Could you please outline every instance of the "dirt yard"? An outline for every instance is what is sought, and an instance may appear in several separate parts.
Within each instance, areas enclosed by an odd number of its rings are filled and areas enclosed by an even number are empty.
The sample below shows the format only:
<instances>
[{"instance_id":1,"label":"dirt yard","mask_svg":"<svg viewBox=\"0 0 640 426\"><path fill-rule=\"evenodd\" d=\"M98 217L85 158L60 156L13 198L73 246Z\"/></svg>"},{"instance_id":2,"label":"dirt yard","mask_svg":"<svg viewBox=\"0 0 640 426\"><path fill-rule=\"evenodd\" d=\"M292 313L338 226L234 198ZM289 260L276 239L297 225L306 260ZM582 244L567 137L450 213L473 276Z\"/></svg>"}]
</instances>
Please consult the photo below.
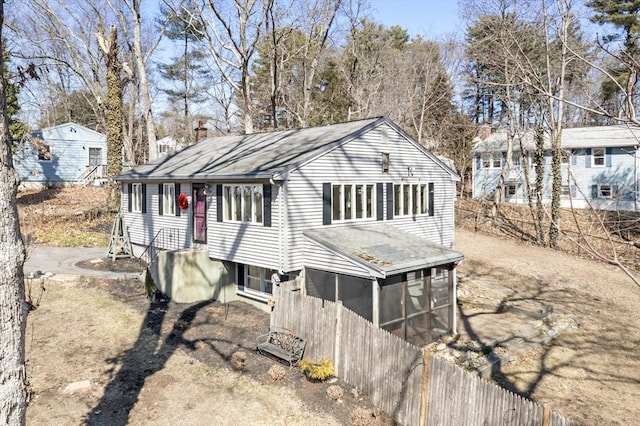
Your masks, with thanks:
<instances>
[{"instance_id":1,"label":"dirt yard","mask_svg":"<svg viewBox=\"0 0 640 426\"><path fill-rule=\"evenodd\" d=\"M640 358L637 353L640 346L640 289L618 269L605 264L579 258L556 251L457 229L454 247L465 254L465 259L458 269L460 289L467 292L477 291L505 295L493 305L503 306L507 303L527 303L548 306L553 309L553 317L572 318L574 325L565 329L547 343L530 352L520 355L514 362L502 364L502 372L492 377L506 387L549 407L572 420L584 425L635 425L640 417ZM474 335L476 330L465 329L465 321L459 321L460 332Z\"/></svg>"},{"instance_id":2,"label":"dirt yard","mask_svg":"<svg viewBox=\"0 0 640 426\"><path fill-rule=\"evenodd\" d=\"M32 395L27 414L27 424L69 425L85 423L98 425L139 424L171 425L176 424L264 425L281 424L299 425L392 424L391 420L345 383L310 383L297 368L290 369L254 352L256 337L268 329L268 315L244 303L236 302L225 305L213 301L183 305L164 301L148 302L141 282L130 280L83 279L74 280L61 276L46 280L38 308L28 315L27 356L28 377ZM345 394L337 401L326 397L330 386L340 386ZM41 296L40 281L31 282L32 297ZM276 381L269 373L270 368L279 368L284 377ZM80 388L73 392L67 387L75 383Z\"/></svg>"}]
</instances>

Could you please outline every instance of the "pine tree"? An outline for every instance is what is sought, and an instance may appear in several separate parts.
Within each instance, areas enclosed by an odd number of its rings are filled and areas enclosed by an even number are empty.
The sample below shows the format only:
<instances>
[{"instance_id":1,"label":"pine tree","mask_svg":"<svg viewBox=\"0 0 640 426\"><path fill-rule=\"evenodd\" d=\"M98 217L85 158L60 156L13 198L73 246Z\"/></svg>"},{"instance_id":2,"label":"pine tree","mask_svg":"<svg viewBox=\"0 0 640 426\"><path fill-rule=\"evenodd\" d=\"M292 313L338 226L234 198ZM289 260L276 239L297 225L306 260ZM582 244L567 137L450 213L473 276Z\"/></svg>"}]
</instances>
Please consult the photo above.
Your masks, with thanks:
<instances>
[{"instance_id":1,"label":"pine tree","mask_svg":"<svg viewBox=\"0 0 640 426\"><path fill-rule=\"evenodd\" d=\"M159 21L167 38L181 46L181 55L170 58L173 62L159 64L160 75L174 87L161 89L167 96L169 103L176 106L180 105L182 116L180 129L175 136L185 144L193 143L192 120L192 105L202 102L206 99L206 86L203 81L210 76L205 61L206 55L196 47L202 39L202 22L196 18L197 14L183 4L178 8L160 7L164 17Z\"/></svg>"},{"instance_id":2,"label":"pine tree","mask_svg":"<svg viewBox=\"0 0 640 426\"><path fill-rule=\"evenodd\" d=\"M620 114L630 119L635 119L635 105L634 98L637 87L638 73L639 69L638 62L640 58L640 0L593 0L586 3L595 13L591 18L592 21L602 25L607 24L613 25L619 32L607 35L601 40L606 44L622 41L622 48L620 53L615 55L620 62L619 66L612 68L611 73L618 82L624 82L624 85L618 85L609 80L603 84L603 97L609 101L618 93L623 92L624 102L624 107ZM622 86L624 90L619 87Z\"/></svg>"}]
</instances>

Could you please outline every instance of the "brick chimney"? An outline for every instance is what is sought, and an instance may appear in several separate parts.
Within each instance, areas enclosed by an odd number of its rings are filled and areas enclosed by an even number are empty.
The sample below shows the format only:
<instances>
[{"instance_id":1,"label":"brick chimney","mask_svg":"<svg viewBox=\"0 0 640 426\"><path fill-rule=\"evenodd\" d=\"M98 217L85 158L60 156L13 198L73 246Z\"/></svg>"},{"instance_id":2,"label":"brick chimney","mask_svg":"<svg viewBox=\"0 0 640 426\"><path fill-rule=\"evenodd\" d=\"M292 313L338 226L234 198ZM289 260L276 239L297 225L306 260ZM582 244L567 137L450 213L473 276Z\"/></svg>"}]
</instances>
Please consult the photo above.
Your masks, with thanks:
<instances>
[{"instance_id":1,"label":"brick chimney","mask_svg":"<svg viewBox=\"0 0 640 426\"><path fill-rule=\"evenodd\" d=\"M195 131L195 141L196 143L200 141L202 139L207 137L207 133L208 129L204 127L204 123L201 121L198 122L198 127L194 129Z\"/></svg>"},{"instance_id":2,"label":"brick chimney","mask_svg":"<svg viewBox=\"0 0 640 426\"><path fill-rule=\"evenodd\" d=\"M478 135L481 140L485 140L487 138L491 135L491 127L490 125L485 123L486 124L481 125L478 132Z\"/></svg>"}]
</instances>

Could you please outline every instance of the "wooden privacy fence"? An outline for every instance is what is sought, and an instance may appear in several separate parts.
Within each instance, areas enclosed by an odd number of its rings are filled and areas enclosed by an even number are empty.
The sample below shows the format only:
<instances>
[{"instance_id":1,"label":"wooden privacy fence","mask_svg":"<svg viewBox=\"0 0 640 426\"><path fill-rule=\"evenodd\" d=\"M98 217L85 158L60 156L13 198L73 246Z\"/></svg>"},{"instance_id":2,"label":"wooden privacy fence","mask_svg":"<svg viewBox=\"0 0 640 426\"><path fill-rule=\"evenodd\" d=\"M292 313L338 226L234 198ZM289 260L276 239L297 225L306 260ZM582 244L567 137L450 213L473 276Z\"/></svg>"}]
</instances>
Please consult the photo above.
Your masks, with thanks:
<instances>
[{"instance_id":1,"label":"wooden privacy fence","mask_svg":"<svg viewBox=\"0 0 640 426\"><path fill-rule=\"evenodd\" d=\"M315 362L326 356L334 361L337 376L357 389L401 424L408 425L495 425L570 426L571 422L559 415L533 402L519 396L439 358L431 357L429 353L383 330L337 303L303 295L299 292L289 291L285 283L273 289L275 304L271 317L271 325L288 329L307 339L304 359Z\"/></svg>"}]
</instances>

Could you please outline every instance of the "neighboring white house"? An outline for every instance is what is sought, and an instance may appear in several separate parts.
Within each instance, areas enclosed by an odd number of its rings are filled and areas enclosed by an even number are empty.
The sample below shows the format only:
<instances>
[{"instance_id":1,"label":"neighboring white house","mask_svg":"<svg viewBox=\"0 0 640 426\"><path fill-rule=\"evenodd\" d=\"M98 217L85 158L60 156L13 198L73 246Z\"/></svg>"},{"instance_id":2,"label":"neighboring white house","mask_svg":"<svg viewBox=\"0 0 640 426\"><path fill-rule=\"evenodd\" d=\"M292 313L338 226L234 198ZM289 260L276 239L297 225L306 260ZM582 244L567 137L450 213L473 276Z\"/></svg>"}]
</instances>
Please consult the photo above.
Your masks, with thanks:
<instances>
[{"instance_id":1,"label":"neighboring white house","mask_svg":"<svg viewBox=\"0 0 640 426\"><path fill-rule=\"evenodd\" d=\"M607 209L608 210L638 210L640 158L639 148L640 128L636 126L626 125L605 126L563 129L562 134L562 177L561 206L566 207ZM495 132L483 140L478 139L473 149L473 198L481 198L494 193L499 177L506 162L507 133L503 132ZM525 168L528 172L530 185L532 189L536 175L533 165L534 138L532 132L526 132L523 137L514 139L514 149L510 166L506 172L503 199L507 203L528 203ZM550 202L552 181L551 174L551 155L548 134L544 135L544 183L543 198L544 202Z\"/></svg>"},{"instance_id":2,"label":"neighboring white house","mask_svg":"<svg viewBox=\"0 0 640 426\"><path fill-rule=\"evenodd\" d=\"M161 158L166 156L174 152L178 149L178 141L174 137L170 136L166 136L161 138L156 141L157 151L157 158Z\"/></svg>"},{"instance_id":3,"label":"neighboring white house","mask_svg":"<svg viewBox=\"0 0 640 426\"><path fill-rule=\"evenodd\" d=\"M61 125L37 130L22 142L17 145L13 158L14 167L20 176L21 188L27 188L47 186L63 186L79 184L91 184L97 179L103 179L106 175L107 152L105 135L74 123L67 123Z\"/></svg>"},{"instance_id":4,"label":"neighboring white house","mask_svg":"<svg viewBox=\"0 0 640 426\"><path fill-rule=\"evenodd\" d=\"M207 138L168 157L130 170L117 178L122 184L122 206L129 236L137 257L162 250L188 249L205 251L233 281L234 296L265 303L270 299L273 284L304 275L304 293L329 300L340 300L345 306L382 327L416 344L422 344L444 333L455 331L455 268L464 256L453 250L455 185L459 178L456 172L408 136L390 120L383 117L318 127L248 135Z\"/></svg>"}]
</instances>

